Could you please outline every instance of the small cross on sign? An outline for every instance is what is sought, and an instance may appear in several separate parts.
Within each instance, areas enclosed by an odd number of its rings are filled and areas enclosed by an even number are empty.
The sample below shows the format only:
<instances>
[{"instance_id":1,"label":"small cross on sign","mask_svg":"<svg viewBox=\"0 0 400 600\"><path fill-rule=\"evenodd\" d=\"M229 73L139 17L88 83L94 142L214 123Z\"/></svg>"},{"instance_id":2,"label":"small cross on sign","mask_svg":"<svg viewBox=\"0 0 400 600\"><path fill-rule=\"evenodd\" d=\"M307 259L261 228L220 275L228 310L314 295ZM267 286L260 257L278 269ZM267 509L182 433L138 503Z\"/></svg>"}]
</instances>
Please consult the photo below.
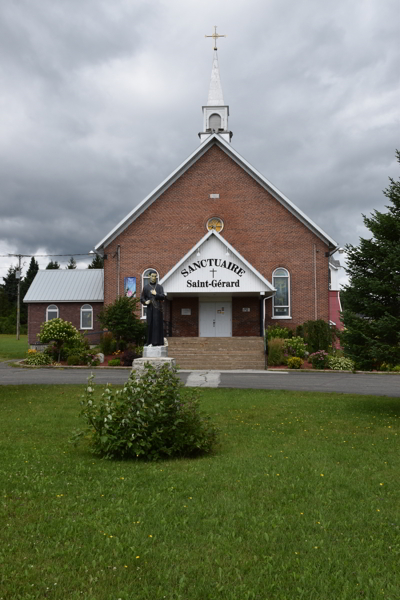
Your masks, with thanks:
<instances>
[{"instance_id":1,"label":"small cross on sign","mask_svg":"<svg viewBox=\"0 0 400 600\"><path fill-rule=\"evenodd\" d=\"M212 272L213 276L214 279L215 277L215 275L214 275L216 271L215 269L211 269L210 272Z\"/></svg>"}]
</instances>

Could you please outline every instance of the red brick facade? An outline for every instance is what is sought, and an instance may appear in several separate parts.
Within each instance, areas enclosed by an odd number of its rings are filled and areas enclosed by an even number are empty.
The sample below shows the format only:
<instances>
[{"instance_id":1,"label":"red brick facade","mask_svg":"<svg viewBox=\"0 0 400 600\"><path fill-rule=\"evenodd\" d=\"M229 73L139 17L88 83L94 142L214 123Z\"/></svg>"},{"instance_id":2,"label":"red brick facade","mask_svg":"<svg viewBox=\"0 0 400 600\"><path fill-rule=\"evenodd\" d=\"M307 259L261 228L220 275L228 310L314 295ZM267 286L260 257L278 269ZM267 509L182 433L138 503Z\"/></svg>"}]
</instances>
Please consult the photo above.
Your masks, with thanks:
<instances>
[{"instance_id":1,"label":"red brick facade","mask_svg":"<svg viewBox=\"0 0 400 600\"><path fill-rule=\"evenodd\" d=\"M117 247L120 246L120 290L123 290L124 277L136 277L138 295L140 296L143 270L151 267L157 270L161 278L206 234L206 222L212 217L220 217L225 223L221 234L241 255L272 284L272 272L279 267L285 267L290 272L291 298L291 319L272 319L272 300L266 300L266 325L278 323L284 326L294 327L309 319L329 319L328 281L328 246L297 218L293 215L248 174L217 145L213 146L111 243L105 247L105 303L112 303L117 297ZM232 336L249 336L260 335L260 297L233 297L232 308ZM198 299L191 297L173 297L169 307L173 336L198 336ZM191 308L191 316L181 315L181 308ZM219 194L219 199L210 199L210 194ZM242 308L250 308L250 312L243 312Z\"/></svg>"},{"instance_id":2,"label":"red brick facade","mask_svg":"<svg viewBox=\"0 0 400 600\"><path fill-rule=\"evenodd\" d=\"M86 333L91 345L98 344L100 340L102 329L97 317L103 306L103 303L97 302L90 303L93 309L93 329L80 329L80 308L87 302L73 303L64 303L55 303L59 310L59 317L66 321L70 321L81 333ZM46 321L46 310L51 302L45 303L32 303L28 304L28 343L33 344L37 343L37 335L40 331L40 325Z\"/></svg>"}]
</instances>

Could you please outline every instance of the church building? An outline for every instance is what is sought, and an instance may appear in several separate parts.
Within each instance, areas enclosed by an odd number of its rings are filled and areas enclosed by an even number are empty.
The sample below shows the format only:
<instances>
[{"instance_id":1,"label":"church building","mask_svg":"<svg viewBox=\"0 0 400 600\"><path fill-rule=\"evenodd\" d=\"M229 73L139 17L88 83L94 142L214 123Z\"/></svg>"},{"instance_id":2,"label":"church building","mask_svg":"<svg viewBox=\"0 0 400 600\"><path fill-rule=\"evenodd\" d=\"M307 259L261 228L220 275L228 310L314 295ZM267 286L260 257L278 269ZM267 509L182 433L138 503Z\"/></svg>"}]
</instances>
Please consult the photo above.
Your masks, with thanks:
<instances>
[{"instance_id":1,"label":"church building","mask_svg":"<svg viewBox=\"0 0 400 600\"><path fill-rule=\"evenodd\" d=\"M104 256L104 303L109 304L122 294L139 294L154 271L167 296L164 306L165 333L171 346L181 338L204 341L214 338L231 338L232 347L238 348L239 339L250 342L251 337L261 344L265 327L278 324L292 329L308 320L323 319L329 322L329 258L338 248L337 243L240 155L232 146L232 133L229 128L229 107L224 101L220 79L217 51L215 47L207 105L203 106L203 127L199 135L200 143L193 153L164 180L95 246L95 252ZM77 310L91 302L90 297L81 297ZM142 306L139 315L145 317Z\"/></svg>"}]
</instances>

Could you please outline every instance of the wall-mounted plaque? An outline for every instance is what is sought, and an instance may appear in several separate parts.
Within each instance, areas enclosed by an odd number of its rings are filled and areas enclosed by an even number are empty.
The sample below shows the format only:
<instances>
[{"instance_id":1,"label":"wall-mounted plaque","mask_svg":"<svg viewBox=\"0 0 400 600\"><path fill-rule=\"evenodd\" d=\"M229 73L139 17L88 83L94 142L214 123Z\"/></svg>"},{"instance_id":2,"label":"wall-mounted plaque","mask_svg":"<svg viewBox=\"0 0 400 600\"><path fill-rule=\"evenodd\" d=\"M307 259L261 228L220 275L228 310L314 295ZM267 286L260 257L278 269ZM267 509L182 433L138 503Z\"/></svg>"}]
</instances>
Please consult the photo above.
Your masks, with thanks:
<instances>
[{"instance_id":1,"label":"wall-mounted plaque","mask_svg":"<svg viewBox=\"0 0 400 600\"><path fill-rule=\"evenodd\" d=\"M189 308L182 308L181 311L181 315L191 315L191 309Z\"/></svg>"},{"instance_id":2,"label":"wall-mounted plaque","mask_svg":"<svg viewBox=\"0 0 400 600\"><path fill-rule=\"evenodd\" d=\"M242 312L250 312L250 308L247 308L243 307L242 310Z\"/></svg>"}]
</instances>

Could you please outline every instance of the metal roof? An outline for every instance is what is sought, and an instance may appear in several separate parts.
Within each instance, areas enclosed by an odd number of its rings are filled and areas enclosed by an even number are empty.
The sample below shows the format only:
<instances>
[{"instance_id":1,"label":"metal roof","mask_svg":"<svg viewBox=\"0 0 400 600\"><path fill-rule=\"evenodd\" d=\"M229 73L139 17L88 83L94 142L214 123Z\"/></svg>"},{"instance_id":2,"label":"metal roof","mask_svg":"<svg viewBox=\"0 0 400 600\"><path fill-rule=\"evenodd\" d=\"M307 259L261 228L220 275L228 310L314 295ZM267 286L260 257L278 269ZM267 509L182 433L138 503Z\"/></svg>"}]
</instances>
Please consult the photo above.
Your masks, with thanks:
<instances>
[{"instance_id":1,"label":"metal roof","mask_svg":"<svg viewBox=\"0 0 400 600\"><path fill-rule=\"evenodd\" d=\"M104 269L50 269L48 270L39 270L36 275L23 300L25 303L42 302L104 302Z\"/></svg>"}]
</instances>

